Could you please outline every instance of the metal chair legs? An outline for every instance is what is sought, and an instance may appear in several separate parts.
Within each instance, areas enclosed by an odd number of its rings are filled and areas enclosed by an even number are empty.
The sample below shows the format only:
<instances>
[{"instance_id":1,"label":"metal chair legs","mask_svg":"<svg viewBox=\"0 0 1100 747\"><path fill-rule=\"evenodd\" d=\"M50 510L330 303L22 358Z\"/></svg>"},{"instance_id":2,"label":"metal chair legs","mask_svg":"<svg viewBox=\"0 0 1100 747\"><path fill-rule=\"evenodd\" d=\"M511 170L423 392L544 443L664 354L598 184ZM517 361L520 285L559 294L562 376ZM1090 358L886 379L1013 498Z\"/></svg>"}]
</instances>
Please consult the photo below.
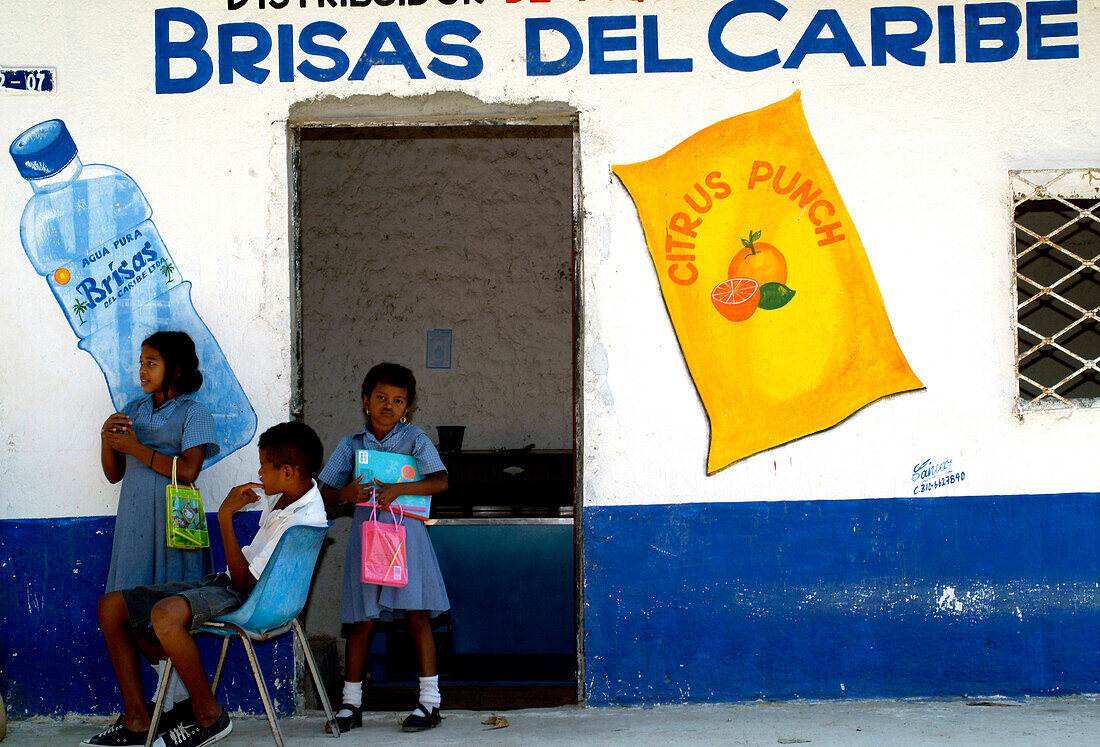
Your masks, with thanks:
<instances>
[{"instance_id":1,"label":"metal chair legs","mask_svg":"<svg viewBox=\"0 0 1100 747\"><path fill-rule=\"evenodd\" d=\"M156 738L156 733L162 713L164 703L167 693L167 685L172 672L172 665L170 660L167 660L158 682L157 695L153 712L150 716L150 724L145 744L145 747L150 747Z\"/></svg>"},{"instance_id":2,"label":"metal chair legs","mask_svg":"<svg viewBox=\"0 0 1100 747\"><path fill-rule=\"evenodd\" d=\"M315 687L325 713L329 729L334 737L339 738L340 731L318 668L307 638L297 618L292 621L293 628L301 647Z\"/></svg>"},{"instance_id":3,"label":"metal chair legs","mask_svg":"<svg viewBox=\"0 0 1100 747\"><path fill-rule=\"evenodd\" d=\"M264 708L267 719L276 745L284 747L284 742L270 694L260 669L252 640L243 629L231 623L218 622L215 627L231 631L232 635L224 635L220 653L211 686L212 693L216 696L223 675L230 642L234 636L240 639L244 647ZM340 731L318 668L307 638L297 618L292 620L293 636L301 646L306 663L326 716L333 737L339 738ZM150 747L155 738L156 728L162 715L167 683L173 671L172 662L168 660L160 678L157 698L145 747Z\"/></svg>"}]
</instances>

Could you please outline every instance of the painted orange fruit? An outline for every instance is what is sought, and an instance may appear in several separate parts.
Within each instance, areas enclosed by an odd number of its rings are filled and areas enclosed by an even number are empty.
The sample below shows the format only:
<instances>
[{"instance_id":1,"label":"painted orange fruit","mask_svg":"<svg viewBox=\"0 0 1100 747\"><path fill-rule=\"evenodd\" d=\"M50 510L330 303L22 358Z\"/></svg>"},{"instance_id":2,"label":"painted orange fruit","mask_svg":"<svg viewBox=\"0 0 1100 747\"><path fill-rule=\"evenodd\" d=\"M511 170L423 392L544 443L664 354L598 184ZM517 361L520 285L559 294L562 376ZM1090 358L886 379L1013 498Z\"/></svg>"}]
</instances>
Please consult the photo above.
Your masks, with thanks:
<instances>
[{"instance_id":1,"label":"painted orange fruit","mask_svg":"<svg viewBox=\"0 0 1100 747\"><path fill-rule=\"evenodd\" d=\"M727 276L731 278L736 277L744 277L754 279L761 285L772 282L786 284L788 274L786 261L783 255L775 246L758 240L762 231L750 231L749 238L740 240L744 248L738 250L729 266Z\"/></svg>"},{"instance_id":2,"label":"painted orange fruit","mask_svg":"<svg viewBox=\"0 0 1100 747\"><path fill-rule=\"evenodd\" d=\"M59 285L64 285L71 281L71 273L67 268L61 267L56 270L54 274L54 279Z\"/></svg>"},{"instance_id":3,"label":"painted orange fruit","mask_svg":"<svg viewBox=\"0 0 1100 747\"><path fill-rule=\"evenodd\" d=\"M760 300L760 284L752 278L736 277L721 282L712 290L711 299L716 309L726 318L732 321L743 321L749 318L757 310Z\"/></svg>"}]
</instances>

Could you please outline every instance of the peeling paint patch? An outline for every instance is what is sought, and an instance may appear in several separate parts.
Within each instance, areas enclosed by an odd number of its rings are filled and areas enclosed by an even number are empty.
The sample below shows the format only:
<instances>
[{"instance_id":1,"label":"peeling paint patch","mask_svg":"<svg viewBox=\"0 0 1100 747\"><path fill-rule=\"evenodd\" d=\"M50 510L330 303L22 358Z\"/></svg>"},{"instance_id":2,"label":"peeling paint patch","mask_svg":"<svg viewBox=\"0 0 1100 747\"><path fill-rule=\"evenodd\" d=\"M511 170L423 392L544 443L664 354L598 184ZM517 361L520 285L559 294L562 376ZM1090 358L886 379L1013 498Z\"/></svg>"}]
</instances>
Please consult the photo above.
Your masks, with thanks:
<instances>
[{"instance_id":1,"label":"peeling paint patch","mask_svg":"<svg viewBox=\"0 0 1100 747\"><path fill-rule=\"evenodd\" d=\"M600 377L606 376L609 370L609 365L606 347L601 344L597 344L590 347L586 353L585 360L586 363L594 375Z\"/></svg>"},{"instance_id":2,"label":"peeling paint patch","mask_svg":"<svg viewBox=\"0 0 1100 747\"><path fill-rule=\"evenodd\" d=\"M937 610L945 612L962 612L963 607L956 597L954 587L946 586L943 590L939 598L936 603Z\"/></svg>"},{"instance_id":3,"label":"peeling paint patch","mask_svg":"<svg viewBox=\"0 0 1100 747\"><path fill-rule=\"evenodd\" d=\"M609 385L605 382L600 387L599 391L600 401L609 409L614 406L614 396Z\"/></svg>"}]
</instances>

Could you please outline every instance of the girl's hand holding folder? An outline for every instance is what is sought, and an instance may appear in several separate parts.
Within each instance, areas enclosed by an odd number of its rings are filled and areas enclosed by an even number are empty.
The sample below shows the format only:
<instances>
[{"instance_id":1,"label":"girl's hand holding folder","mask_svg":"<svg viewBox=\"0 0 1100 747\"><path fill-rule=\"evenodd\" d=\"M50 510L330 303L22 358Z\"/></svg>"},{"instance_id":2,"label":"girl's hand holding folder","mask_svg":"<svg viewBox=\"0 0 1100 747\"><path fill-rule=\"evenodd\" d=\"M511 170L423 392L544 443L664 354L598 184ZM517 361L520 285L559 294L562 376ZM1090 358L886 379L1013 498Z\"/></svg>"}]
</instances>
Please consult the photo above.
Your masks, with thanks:
<instances>
[{"instance_id":1,"label":"girl's hand holding folder","mask_svg":"<svg viewBox=\"0 0 1100 747\"><path fill-rule=\"evenodd\" d=\"M371 484L362 482L363 476L359 475L353 480L342 488L336 491L337 499L342 502L348 502L354 504L360 504L366 502L370 499L372 492Z\"/></svg>"}]
</instances>

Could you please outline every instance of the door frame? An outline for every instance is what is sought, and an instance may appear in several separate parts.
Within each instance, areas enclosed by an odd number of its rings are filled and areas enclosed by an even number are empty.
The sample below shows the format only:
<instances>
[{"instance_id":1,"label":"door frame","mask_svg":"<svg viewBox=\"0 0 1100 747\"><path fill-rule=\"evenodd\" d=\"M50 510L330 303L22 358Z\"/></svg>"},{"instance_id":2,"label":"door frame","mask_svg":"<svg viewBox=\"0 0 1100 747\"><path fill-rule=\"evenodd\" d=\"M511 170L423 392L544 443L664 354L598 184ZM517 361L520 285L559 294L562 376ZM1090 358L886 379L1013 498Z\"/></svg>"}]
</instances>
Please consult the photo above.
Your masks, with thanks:
<instances>
[{"instance_id":1,"label":"door frame","mask_svg":"<svg viewBox=\"0 0 1100 747\"><path fill-rule=\"evenodd\" d=\"M580 163L579 115L576 111L523 114L505 113L472 117L459 115L416 116L379 116L291 119L286 121L288 156L290 285L291 377L290 418L300 421L304 415L304 377L301 254L301 194L300 190L302 130L316 128L363 128L404 126L569 126L572 133L572 282L573 366L572 370L574 474L573 501L576 658L576 685L578 702L584 703L586 699L584 644L584 590L585 586L583 543L583 379L584 333L583 316L582 197Z\"/></svg>"}]
</instances>

